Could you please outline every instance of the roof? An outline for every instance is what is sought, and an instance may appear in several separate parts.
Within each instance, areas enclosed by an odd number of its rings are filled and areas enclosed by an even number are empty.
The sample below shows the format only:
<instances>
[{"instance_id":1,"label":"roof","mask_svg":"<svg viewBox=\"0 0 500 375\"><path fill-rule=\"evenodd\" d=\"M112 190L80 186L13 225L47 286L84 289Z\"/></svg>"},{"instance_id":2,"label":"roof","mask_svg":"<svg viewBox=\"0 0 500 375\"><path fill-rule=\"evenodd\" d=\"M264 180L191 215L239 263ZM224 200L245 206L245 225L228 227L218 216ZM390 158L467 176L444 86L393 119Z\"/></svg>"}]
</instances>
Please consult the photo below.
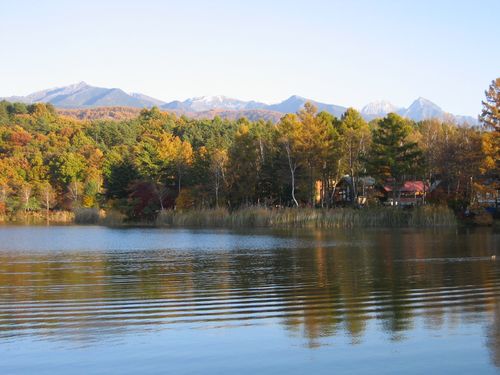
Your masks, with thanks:
<instances>
[{"instance_id":1,"label":"roof","mask_svg":"<svg viewBox=\"0 0 500 375\"><path fill-rule=\"evenodd\" d=\"M429 187L428 184L422 181L405 181L402 186L398 189L402 192L420 192L429 191ZM386 192L390 192L393 190L393 186L388 184L383 187Z\"/></svg>"},{"instance_id":2,"label":"roof","mask_svg":"<svg viewBox=\"0 0 500 375\"><path fill-rule=\"evenodd\" d=\"M359 177L358 180L360 182L367 186L371 186L375 185L376 179L370 176L362 176L364 177ZM351 176L347 175L343 175L345 176L341 177L340 182L344 181L350 184L352 184L352 180Z\"/></svg>"}]
</instances>

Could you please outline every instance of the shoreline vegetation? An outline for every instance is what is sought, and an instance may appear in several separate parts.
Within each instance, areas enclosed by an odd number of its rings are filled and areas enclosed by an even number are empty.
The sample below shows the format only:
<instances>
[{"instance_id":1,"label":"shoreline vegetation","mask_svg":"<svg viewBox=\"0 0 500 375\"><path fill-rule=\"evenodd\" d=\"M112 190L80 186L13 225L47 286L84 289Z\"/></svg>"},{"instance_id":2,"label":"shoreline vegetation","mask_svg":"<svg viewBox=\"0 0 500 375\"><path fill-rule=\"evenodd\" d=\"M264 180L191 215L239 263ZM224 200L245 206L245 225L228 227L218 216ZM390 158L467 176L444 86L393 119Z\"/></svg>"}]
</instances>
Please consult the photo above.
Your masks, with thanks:
<instances>
[{"instance_id":1,"label":"shoreline vegetation","mask_svg":"<svg viewBox=\"0 0 500 375\"><path fill-rule=\"evenodd\" d=\"M165 210L158 215L155 225L161 227L219 227L238 228L245 227L308 228L343 228L382 227L420 227L453 226L457 224L456 217L449 208L437 206L423 206L407 210L396 208L365 208L361 209L347 208L326 209L294 208L273 209L257 207L244 208L231 212L224 209L214 209L190 211L183 211Z\"/></svg>"},{"instance_id":2,"label":"shoreline vegetation","mask_svg":"<svg viewBox=\"0 0 500 375\"><path fill-rule=\"evenodd\" d=\"M429 205L408 209L381 207L365 208L361 209L349 208L322 209L304 208L285 208L273 209L262 207L249 207L230 211L224 208L212 209L170 210L162 210L154 221L140 222L127 221L125 215L115 210L106 211L95 208L85 208L72 211L51 212L47 221L47 216L39 214L18 215L7 221L5 217L0 222L4 224L52 224L100 225L111 227L121 227L138 226L188 228L300 228L340 228L344 229L370 227L452 227L457 226L460 222L450 208L443 206L433 206Z\"/></svg>"}]
</instances>

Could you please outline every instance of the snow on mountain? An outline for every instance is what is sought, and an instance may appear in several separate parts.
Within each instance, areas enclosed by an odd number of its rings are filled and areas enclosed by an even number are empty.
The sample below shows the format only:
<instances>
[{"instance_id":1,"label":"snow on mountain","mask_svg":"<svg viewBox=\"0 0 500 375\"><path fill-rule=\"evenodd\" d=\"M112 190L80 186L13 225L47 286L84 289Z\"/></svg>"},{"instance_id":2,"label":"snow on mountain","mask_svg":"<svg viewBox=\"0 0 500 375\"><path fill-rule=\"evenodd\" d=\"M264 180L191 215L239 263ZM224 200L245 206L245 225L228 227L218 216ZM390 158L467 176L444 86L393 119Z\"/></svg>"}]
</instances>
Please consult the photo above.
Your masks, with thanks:
<instances>
[{"instance_id":1,"label":"snow on mountain","mask_svg":"<svg viewBox=\"0 0 500 375\"><path fill-rule=\"evenodd\" d=\"M451 121L459 124L478 125L478 119L471 116L456 115L446 112L436 104L425 98L419 97L406 109L401 109L397 112L404 117L410 118L415 121L420 121L435 118L445 121Z\"/></svg>"},{"instance_id":2,"label":"snow on mountain","mask_svg":"<svg viewBox=\"0 0 500 375\"><path fill-rule=\"evenodd\" d=\"M266 104L253 101L244 101L227 97L225 96L220 95L216 96L204 96L187 99L183 101L174 101L163 105L162 108L167 109L173 109L187 111L199 112L208 111L216 109L227 110L237 110L260 109L266 106Z\"/></svg>"},{"instance_id":3,"label":"snow on mountain","mask_svg":"<svg viewBox=\"0 0 500 375\"><path fill-rule=\"evenodd\" d=\"M420 121L435 118L445 121L453 121L462 124L476 125L478 123L477 119L470 116L466 116L454 115L446 112L430 100L420 97L412 102L408 108L398 107L387 101L375 101L366 105L361 111L362 116L368 121L377 118L383 117L389 113L393 112L415 121Z\"/></svg>"},{"instance_id":4,"label":"snow on mountain","mask_svg":"<svg viewBox=\"0 0 500 375\"><path fill-rule=\"evenodd\" d=\"M236 99L229 98L221 95L216 96L203 96L187 100L186 102L188 103L192 111L199 112L214 109L238 110L245 109L247 102Z\"/></svg>"},{"instance_id":5,"label":"snow on mountain","mask_svg":"<svg viewBox=\"0 0 500 375\"><path fill-rule=\"evenodd\" d=\"M388 101L382 100L377 100L379 101L374 101L368 104L361 109L361 113L365 118L370 119L381 117L383 117L391 112L396 113L402 109L396 106Z\"/></svg>"},{"instance_id":6,"label":"snow on mountain","mask_svg":"<svg viewBox=\"0 0 500 375\"><path fill-rule=\"evenodd\" d=\"M426 119L432 118L436 118L443 119L446 114L439 106L432 102L424 98L419 97L405 110L401 111L401 114L405 117L410 118L416 121L420 121Z\"/></svg>"},{"instance_id":7,"label":"snow on mountain","mask_svg":"<svg viewBox=\"0 0 500 375\"><path fill-rule=\"evenodd\" d=\"M215 113L214 111L234 111L249 114L249 111L256 111L251 116L264 116L265 111L269 112L268 117L275 118L278 113L296 113L302 108L306 102L310 102L317 107L319 111L325 111L339 117L344 113L347 107L319 102L295 95L281 102L271 105L256 101L245 101L220 95L214 96L203 96L191 98L181 101L174 101L167 103L140 93L128 93L118 88L104 88L91 86L84 82L80 82L71 85L34 92L26 96L14 96L3 99L13 102L22 102L26 103L47 102L61 108L87 108L109 106L119 106L140 108L158 106L166 110L176 111L188 114ZM376 118L383 117L389 113L394 112L416 121L433 118L475 125L479 122L471 116L457 116L446 112L430 100L420 97L413 102L408 108L400 108L387 101L380 100L369 103L361 109L362 116L368 121Z\"/></svg>"}]
</instances>

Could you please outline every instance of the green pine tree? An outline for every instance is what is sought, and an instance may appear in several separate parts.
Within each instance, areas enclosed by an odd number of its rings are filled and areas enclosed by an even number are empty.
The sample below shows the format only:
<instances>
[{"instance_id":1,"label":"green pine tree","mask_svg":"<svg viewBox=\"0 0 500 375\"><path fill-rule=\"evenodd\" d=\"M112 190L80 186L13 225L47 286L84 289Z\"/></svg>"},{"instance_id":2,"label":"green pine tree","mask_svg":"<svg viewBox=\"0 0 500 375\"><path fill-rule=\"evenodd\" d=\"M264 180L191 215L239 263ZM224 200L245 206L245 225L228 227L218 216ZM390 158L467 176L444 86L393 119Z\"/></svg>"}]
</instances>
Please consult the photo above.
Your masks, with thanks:
<instances>
[{"instance_id":1,"label":"green pine tree","mask_svg":"<svg viewBox=\"0 0 500 375\"><path fill-rule=\"evenodd\" d=\"M417 175L422 168L423 159L421 150L418 147L416 142L412 142L408 138L412 131L412 128L409 121L394 113L390 113L383 119L379 122L377 127L373 130L373 138L371 152L367 161L369 173L381 179L391 179L396 183L402 183L404 179Z\"/></svg>"}]
</instances>

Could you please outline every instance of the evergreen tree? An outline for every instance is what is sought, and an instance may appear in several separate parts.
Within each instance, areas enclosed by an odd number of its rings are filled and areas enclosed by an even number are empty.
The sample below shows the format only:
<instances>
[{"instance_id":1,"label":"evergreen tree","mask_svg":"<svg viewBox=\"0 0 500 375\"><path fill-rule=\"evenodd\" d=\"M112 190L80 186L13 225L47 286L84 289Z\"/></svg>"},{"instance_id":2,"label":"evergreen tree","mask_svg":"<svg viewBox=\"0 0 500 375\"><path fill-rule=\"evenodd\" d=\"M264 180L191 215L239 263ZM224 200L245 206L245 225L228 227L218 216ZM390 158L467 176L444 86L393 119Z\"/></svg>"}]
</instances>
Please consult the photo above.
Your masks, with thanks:
<instances>
[{"instance_id":1,"label":"evergreen tree","mask_svg":"<svg viewBox=\"0 0 500 375\"><path fill-rule=\"evenodd\" d=\"M497 132L500 132L500 77L492 81L487 91L485 91L486 100L482 102L483 107L482 112L480 116L480 120L483 124Z\"/></svg>"},{"instance_id":2,"label":"evergreen tree","mask_svg":"<svg viewBox=\"0 0 500 375\"><path fill-rule=\"evenodd\" d=\"M415 175L419 174L422 166L422 153L415 142L410 141L408 138L412 130L409 121L394 113L390 113L378 123L378 125L373 132L373 140L372 147L368 162L368 168L370 173L380 179L391 179L397 183L401 183L409 175Z\"/></svg>"},{"instance_id":3,"label":"evergreen tree","mask_svg":"<svg viewBox=\"0 0 500 375\"><path fill-rule=\"evenodd\" d=\"M483 107L481 115L479 117L480 121L487 127L494 131L489 140L492 147L491 154L496 163L497 174L500 169L500 77L493 80L487 91L485 91L486 100L482 102Z\"/></svg>"},{"instance_id":4,"label":"evergreen tree","mask_svg":"<svg viewBox=\"0 0 500 375\"><path fill-rule=\"evenodd\" d=\"M255 196L260 166L259 161L259 153L258 144L255 135L250 132L247 125L242 125L236 134L235 139L229 153L229 158L230 162L228 170L229 170L230 187L233 202L237 204L244 204L248 205L252 201Z\"/></svg>"}]
</instances>

